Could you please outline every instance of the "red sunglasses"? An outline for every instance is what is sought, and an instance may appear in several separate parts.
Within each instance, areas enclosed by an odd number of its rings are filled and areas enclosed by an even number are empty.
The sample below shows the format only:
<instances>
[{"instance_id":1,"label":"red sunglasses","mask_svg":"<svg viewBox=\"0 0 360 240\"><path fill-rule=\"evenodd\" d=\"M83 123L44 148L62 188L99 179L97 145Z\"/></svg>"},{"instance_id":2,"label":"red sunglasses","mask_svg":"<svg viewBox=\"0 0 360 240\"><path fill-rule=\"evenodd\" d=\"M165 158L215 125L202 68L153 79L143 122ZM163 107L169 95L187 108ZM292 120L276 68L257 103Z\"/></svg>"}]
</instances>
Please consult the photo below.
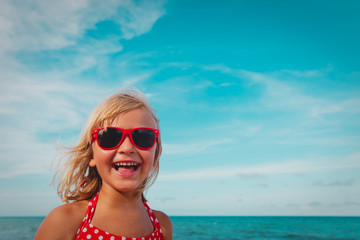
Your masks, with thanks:
<instances>
[{"instance_id":1,"label":"red sunglasses","mask_svg":"<svg viewBox=\"0 0 360 240\"><path fill-rule=\"evenodd\" d=\"M110 127L105 128L97 128L93 130L92 135L91 144L96 139L99 147L105 150L110 150L118 148L124 140L126 135L128 135L133 145L142 150L146 150L150 149L154 146L159 134L159 130L155 129L142 127L143 128L124 129L122 128Z\"/></svg>"}]
</instances>

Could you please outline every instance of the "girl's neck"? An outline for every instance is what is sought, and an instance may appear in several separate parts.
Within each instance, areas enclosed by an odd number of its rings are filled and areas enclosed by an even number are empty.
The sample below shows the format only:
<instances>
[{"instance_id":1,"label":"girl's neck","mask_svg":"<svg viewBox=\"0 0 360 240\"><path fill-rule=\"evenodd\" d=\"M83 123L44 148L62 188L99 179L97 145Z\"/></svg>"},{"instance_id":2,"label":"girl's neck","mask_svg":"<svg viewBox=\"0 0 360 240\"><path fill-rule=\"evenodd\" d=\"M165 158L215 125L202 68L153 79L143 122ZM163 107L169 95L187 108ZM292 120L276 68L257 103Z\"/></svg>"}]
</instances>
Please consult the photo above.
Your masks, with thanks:
<instances>
[{"instance_id":1,"label":"girl's neck","mask_svg":"<svg viewBox=\"0 0 360 240\"><path fill-rule=\"evenodd\" d=\"M106 231L120 236L124 235L135 236L140 235L144 236L152 232L153 226L150 220L147 210L142 201L141 192L119 192L109 186L103 186L100 189L95 211L92 219L91 224ZM133 228L136 224L137 228Z\"/></svg>"},{"instance_id":2,"label":"girl's neck","mask_svg":"<svg viewBox=\"0 0 360 240\"><path fill-rule=\"evenodd\" d=\"M143 205L142 200L142 194L140 191L122 192L116 191L115 189L111 188L107 188L104 186L102 186L99 192L99 201L100 201L106 204L107 206L116 208L119 207L123 208L124 207L129 208L133 207L142 206Z\"/></svg>"}]
</instances>

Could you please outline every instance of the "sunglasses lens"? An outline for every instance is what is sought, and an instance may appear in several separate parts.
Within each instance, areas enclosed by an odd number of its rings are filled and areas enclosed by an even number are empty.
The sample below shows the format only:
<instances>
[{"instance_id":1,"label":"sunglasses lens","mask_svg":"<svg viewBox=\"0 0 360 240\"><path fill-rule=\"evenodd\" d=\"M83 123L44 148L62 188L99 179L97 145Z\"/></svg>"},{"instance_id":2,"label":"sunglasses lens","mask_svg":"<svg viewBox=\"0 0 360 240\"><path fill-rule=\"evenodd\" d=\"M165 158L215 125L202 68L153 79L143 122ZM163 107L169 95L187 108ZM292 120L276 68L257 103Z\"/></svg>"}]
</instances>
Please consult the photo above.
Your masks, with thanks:
<instances>
[{"instance_id":1,"label":"sunglasses lens","mask_svg":"<svg viewBox=\"0 0 360 240\"><path fill-rule=\"evenodd\" d=\"M137 129L132 132L132 137L133 141L138 147L143 148L150 148L154 145L155 141L155 133L153 130L149 129Z\"/></svg>"},{"instance_id":2,"label":"sunglasses lens","mask_svg":"<svg viewBox=\"0 0 360 240\"><path fill-rule=\"evenodd\" d=\"M103 129L98 132L98 142L101 148L113 148L117 146L120 142L122 138L122 134L121 130L112 128L107 128L107 130Z\"/></svg>"}]
</instances>

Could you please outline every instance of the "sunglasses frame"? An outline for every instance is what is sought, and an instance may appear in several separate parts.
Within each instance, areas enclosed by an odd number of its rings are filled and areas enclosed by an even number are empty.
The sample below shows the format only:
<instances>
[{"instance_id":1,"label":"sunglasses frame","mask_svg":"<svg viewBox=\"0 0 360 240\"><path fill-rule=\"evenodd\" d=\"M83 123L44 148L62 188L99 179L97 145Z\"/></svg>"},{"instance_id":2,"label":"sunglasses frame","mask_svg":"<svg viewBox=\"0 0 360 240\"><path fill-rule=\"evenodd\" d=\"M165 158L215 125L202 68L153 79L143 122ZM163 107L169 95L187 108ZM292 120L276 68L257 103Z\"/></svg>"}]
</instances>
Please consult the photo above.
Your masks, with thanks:
<instances>
[{"instance_id":1,"label":"sunglasses frame","mask_svg":"<svg viewBox=\"0 0 360 240\"><path fill-rule=\"evenodd\" d=\"M122 144L125 139L126 136L128 135L132 144L137 148L143 150L148 150L152 148L154 146L158 139L159 134L159 130L151 128L145 127L143 127L128 129L113 127L109 127L105 128L103 127L101 128L97 128L92 131L92 135L91 142L92 143L96 140L99 147L104 150L112 150L117 148ZM120 141L115 147L109 148L105 148L101 146L100 145L98 138L98 132L103 129L116 129L121 131L122 133L122 137ZM145 129L152 130L155 134L155 138L153 143L151 147L145 148L140 147L135 144L131 134L132 134L133 131L140 129Z\"/></svg>"}]
</instances>

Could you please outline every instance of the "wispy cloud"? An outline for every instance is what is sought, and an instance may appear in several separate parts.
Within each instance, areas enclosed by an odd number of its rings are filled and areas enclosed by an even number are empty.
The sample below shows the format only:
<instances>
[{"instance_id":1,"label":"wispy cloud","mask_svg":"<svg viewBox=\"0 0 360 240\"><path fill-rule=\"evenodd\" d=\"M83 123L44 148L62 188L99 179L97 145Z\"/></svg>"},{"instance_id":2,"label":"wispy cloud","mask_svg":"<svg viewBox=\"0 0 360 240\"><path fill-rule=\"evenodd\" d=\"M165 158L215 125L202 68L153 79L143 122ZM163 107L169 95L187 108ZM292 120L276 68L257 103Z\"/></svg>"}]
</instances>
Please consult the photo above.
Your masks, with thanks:
<instances>
[{"instance_id":1,"label":"wispy cloud","mask_svg":"<svg viewBox=\"0 0 360 240\"><path fill-rule=\"evenodd\" d=\"M163 146L164 150L163 154L166 155L176 155L180 154L185 155L192 155L204 152L204 151L208 151L212 148L216 146L221 146L232 142L232 140L230 139L220 139L216 140L206 140L196 141L192 140L191 142L184 144L179 143L177 144L164 144Z\"/></svg>"},{"instance_id":2,"label":"wispy cloud","mask_svg":"<svg viewBox=\"0 0 360 240\"><path fill-rule=\"evenodd\" d=\"M91 2L81 1L77 2L67 1L47 2L49 1L23 1L20 5L13 1L3 1L3 6L1 16L3 17L2 26L1 42L6 50L26 50L58 49L75 43L78 38L82 35L87 28L93 27L95 23L99 21L102 15L109 17L115 12L116 6L112 4L106 9L102 8L102 13L95 11L91 14L92 8L87 5ZM101 5L97 6L101 9Z\"/></svg>"},{"instance_id":3,"label":"wispy cloud","mask_svg":"<svg viewBox=\"0 0 360 240\"><path fill-rule=\"evenodd\" d=\"M320 171L326 171L344 169L360 168L360 161L349 156L345 159L321 159L291 160L279 162L266 163L249 165L220 166L208 168L195 169L183 171L163 173L158 177L163 181L182 181L206 179L237 177L237 176L250 178L255 178L280 174L288 174L293 175L300 172L303 173L310 173ZM354 180L349 181L344 183L348 184L352 184Z\"/></svg>"},{"instance_id":4,"label":"wispy cloud","mask_svg":"<svg viewBox=\"0 0 360 240\"><path fill-rule=\"evenodd\" d=\"M265 175L255 172L244 173L240 172L241 173L238 173L234 176L238 177L242 179L250 179L261 178L265 177Z\"/></svg>"},{"instance_id":5,"label":"wispy cloud","mask_svg":"<svg viewBox=\"0 0 360 240\"><path fill-rule=\"evenodd\" d=\"M319 79L325 83L324 79L328 79L328 75L334 70L332 68L317 70L305 70L301 71L297 70L286 70L264 73L254 72L241 69L231 68L222 64L216 65L205 65L201 67L207 71L214 71L221 72L222 74L234 76L243 82L250 88L255 84L264 87L264 92L260 99L262 105L268 108L276 110L286 109L295 112L302 112L305 116L313 118L318 118L324 115L342 112L359 112L358 104L360 98L353 94L347 95L342 94L345 98L335 100L334 98L328 95L312 93L301 87L303 87L307 81L315 81L312 79ZM305 81L302 85L301 81ZM322 86L315 86L319 88Z\"/></svg>"},{"instance_id":6,"label":"wispy cloud","mask_svg":"<svg viewBox=\"0 0 360 240\"><path fill-rule=\"evenodd\" d=\"M142 1L138 2L128 1L109 1L105 4L95 1L75 1L63 0L54 2L42 1L22 1L20 5L13 1L2 1L2 7L0 11L1 20L0 29L0 41L2 45L2 50L29 50L33 51L47 49L58 49L66 46L75 44L84 34L86 30L95 28L96 23L106 20L111 20L120 25L122 35L117 38L129 39L135 36L138 36L150 30L155 22L165 13L163 1Z\"/></svg>"},{"instance_id":7,"label":"wispy cloud","mask_svg":"<svg viewBox=\"0 0 360 240\"><path fill-rule=\"evenodd\" d=\"M322 203L320 202L311 202L307 204L311 207L321 207L322 205Z\"/></svg>"},{"instance_id":8,"label":"wispy cloud","mask_svg":"<svg viewBox=\"0 0 360 240\"><path fill-rule=\"evenodd\" d=\"M313 186L326 186L330 187L347 186L353 186L355 182L355 180L353 179L349 179L347 180L339 180L331 181L327 182L322 180L317 180L312 183Z\"/></svg>"},{"instance_id":9,"label":"wispy cloud","mask_svg":"<svg viewBox=\"0 0 360 240\"><path fill-rule=\"evenodd\" d=\"M329 206L332 207L337 207L335 208L342 207L356 206L360 206L360 203L359 202L351 201L346 201L344 202L337 203L333 203Z\"/></svg>"},{"instance_id":10,"label":"wispy cloud","mask_svg":"<svg viewBox=\"0 0 360 240\"><path fill-rule=\"evenodd\" d=\"M94 87L55 81L47 82L45 77L30 81L26 80L29 76L25 77L18 74L17 78L7 82L0 91L5 100L0 103L1 115L1 125L0 130L2 134L0 148L1 154L0 161L3 167L0 171L0 177L12 177L17 175L30 174L36 174L49 172L50 163L56 154L55 149L56 140L61 133L65 133L79 129L86 122L86 116L101 97L105 91L99 87L95 88ZM16 96L14 99L10 96Z\"/></svg>"}]
</instances>

